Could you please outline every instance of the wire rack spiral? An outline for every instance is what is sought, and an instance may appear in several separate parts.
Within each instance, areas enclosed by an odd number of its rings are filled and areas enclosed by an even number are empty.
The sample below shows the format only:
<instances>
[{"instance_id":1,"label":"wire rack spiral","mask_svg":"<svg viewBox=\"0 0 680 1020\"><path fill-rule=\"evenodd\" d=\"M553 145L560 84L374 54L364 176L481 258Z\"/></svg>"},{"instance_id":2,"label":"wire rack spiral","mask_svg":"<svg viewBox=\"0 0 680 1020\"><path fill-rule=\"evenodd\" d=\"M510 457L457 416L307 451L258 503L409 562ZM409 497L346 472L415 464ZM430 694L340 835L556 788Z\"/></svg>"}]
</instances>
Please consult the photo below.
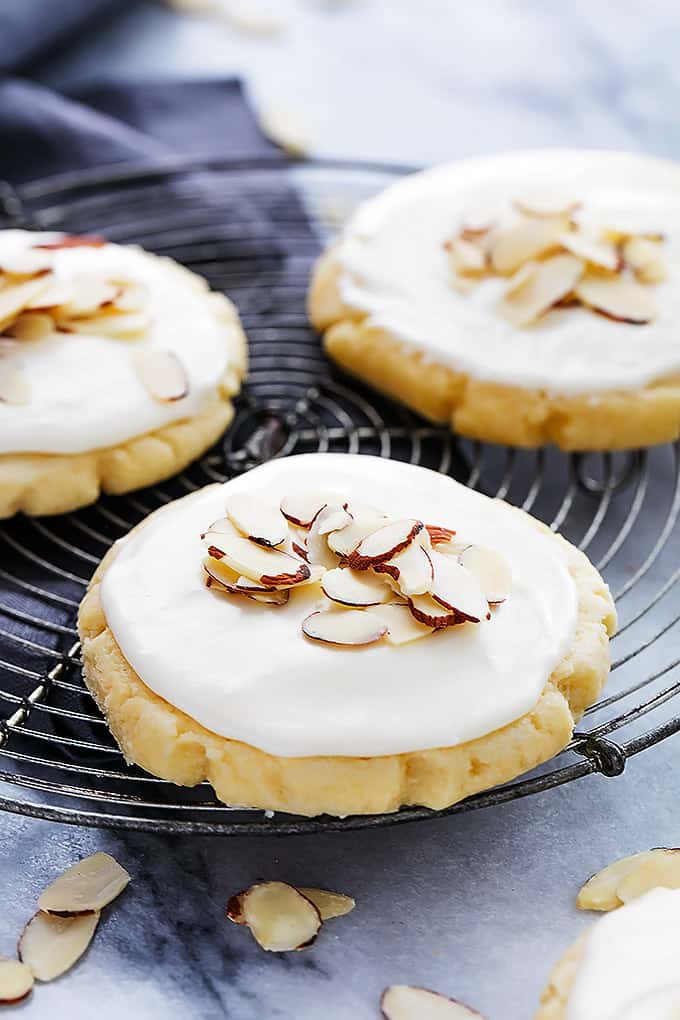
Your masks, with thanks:
<instances>
[{"instance_id":1,"label":"wire rack spiral","mask_svg":"<svg viewBox=\"0 0 680 1020\"><path fill-rule=\"evenodd\" d=\"M221 442L188 470L164 484L123 497L105 497L92 507L59 517L36 519L17 517L0 525L0 808L64 822L157 831L226 834L279 834L374 826L434 817L435 812L413 807L388 816L303 819L227 807L216 802L206 784L187 791L126 765L82 681L75 618L87 580L111 543L158 506L210 482L224 480L272 457L321 449L376 454L430 466L488 494L500 496L530 511L585 550L603 572L617 599L621 627L613 643L613 670L604 698L587 713L567 751L531 775L469 799L440 814L467 811L544 790L592 773L617 776L630 758L680 730L675 698L680 690L677 587L680 576L680 449L677 444L618 454L565 455L555 450L519 451L461 440L341 376L326 360L305 316L305 291L313 259L354 205L393 180L398 168L324 163L289 165L254 159L237 163L172 164L154 168L82 173L12 189L0 185L0 225L102 234L114 242L135 242L187 264L236 301L250 342L251 372L232 426Z\"/></svg>"}]
</instances>

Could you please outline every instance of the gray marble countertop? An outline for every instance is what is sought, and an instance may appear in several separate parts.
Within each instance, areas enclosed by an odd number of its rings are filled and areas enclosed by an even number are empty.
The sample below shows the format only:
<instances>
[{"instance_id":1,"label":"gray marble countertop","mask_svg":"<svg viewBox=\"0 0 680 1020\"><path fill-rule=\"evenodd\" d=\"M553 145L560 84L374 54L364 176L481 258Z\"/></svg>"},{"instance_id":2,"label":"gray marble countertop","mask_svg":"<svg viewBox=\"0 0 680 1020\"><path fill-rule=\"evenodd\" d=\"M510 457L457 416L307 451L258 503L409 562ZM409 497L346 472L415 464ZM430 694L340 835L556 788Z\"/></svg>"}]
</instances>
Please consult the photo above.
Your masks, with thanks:
<instances>
[{"instance_id":1,"label":"gray marble countertop","mask_svg":"<svg viewBox=\"0 0 680 1020\"><path fill-rule=\"evenodd\" d=\"M78 857L100 848L112 852L133 874L133 883L106 917L87 956L71 974L37 991L16 1013L28 1018L67 1017L71 1020L143 1020L148 1017L249 1020L376 1020L381 989L391 982L421 983L468 1001L492 1020L529 1020L554 959L590 920L574 910L575 892L586 877L613 858L654 845L680 845L676 782L677 737L634 759L616 781L593 777L500 808L379 831L274 839L172 838L77 829L11 816L0 817L0 870L3 898L0 920L0 953L9 953L46 880ZM680 66L675 53L680 16L673 0L556 3L484 0L475 3L358 1L335 9L300 3L291 29L277 40L256 40L202 20L179 18L150 1L44 69L43 80L56 84L125 73L243 74L257 105L289 105L307 125L313 153L420 163L497 149L550 145L633 148L678 155L680 127L677 111ZM302 954L265 955L244 931L225 921L228 895L263 877L335 888L357 897L353 914L329 923L313 947Z\"/></svg>"}]
</instances>

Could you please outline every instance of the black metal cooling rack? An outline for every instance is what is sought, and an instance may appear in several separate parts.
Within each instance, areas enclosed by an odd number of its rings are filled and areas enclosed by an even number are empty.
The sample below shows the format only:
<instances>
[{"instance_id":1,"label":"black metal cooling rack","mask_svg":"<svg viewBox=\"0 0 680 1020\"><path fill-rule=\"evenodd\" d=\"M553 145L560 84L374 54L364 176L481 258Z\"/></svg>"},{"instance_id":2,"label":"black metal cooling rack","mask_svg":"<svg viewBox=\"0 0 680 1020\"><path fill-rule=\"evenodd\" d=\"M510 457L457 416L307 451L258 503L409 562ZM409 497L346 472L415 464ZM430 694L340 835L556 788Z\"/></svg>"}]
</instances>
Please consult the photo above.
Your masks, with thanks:
<instances>
[{"instance_id":1,"label":"black metal cooling rack","mask_svg":"<svg viewBox=\"0 0 680 1020\"><path fill-rule=\"evenodd\" d=\"M355 204L392 181L399 168L328 163L294 164L258 160L238 162L174 163L152 168L80 173L12 189L0 186L0 225L99 233L116 242L135 242L187 264L236 301L250 342L251 372L232 427L221 442L178 478L126 497L107 497L80 512L44 519L15 518L0 525L0 808L63 822L179 833L280 834L376 826L434 817L435 812L411 807L389 816L305 819L230 808L216 803L206 785L188 791L126 766L82 681L74 616L89 576L110 544L155 508L208 482L221 481L274 456L319 450L371 453L423 464L530 510L587 552L604 573L616 597L622 625L613 643L613 670L605 697L588 712L567 751L529 776L471 798L440 814L468 811L541 791L590 774L619 775L630 758L680 730L676 696L680 690L677 589L680 578L680 447L672 445L614 455L565 455L555 450L519 451L461 440L343 377L328 364L305 316L305 291L314 257Z\"/></svg>"}]
</instances>

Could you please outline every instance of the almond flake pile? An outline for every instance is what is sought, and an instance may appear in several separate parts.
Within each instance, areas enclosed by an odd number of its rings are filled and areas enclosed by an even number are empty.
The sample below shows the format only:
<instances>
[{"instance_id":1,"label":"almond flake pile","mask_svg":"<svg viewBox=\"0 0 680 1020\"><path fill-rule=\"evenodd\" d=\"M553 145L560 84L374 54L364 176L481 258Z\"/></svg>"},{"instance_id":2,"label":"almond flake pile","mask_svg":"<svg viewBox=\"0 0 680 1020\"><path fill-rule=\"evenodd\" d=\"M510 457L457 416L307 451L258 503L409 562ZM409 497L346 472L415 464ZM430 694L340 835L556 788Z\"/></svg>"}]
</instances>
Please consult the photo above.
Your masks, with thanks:
<instances>
[{"instance_id":1,"label":"almond flake pile","mask_svg":"<svg viewBox=\"0 0 680 1020\"><path fill-rule=\"evenodd\" d=\"M106 243L100 238L67 236L58 241L0 257L0 402L19 406L31 403L31 387L27 372L15 363L10 363L2 357L2 338L26 342L42 340L56 333L83 334L122 340L136 340L143 337L151 323L148 289L141 282L102 274L83 273L68 279L57 278L54 273L54 251L62 248L101 247ZM135 351L133 357L135 373L150 396L158 402L175 402L188 394L188 379L186 370L174 353L163 349L152 348Z\"/></svg>"},{"instance_id":2,"label":"almond flake pile","mask_svg":"<svg viewBox=\"0 0 680 1020\"><path fill-rule=\"evenodd\" d=\"M575 218L580 203L536 200L514 202L515 219L507 223L488 222L464 223L457 235L445 242L453 274L453 285L462 293L468 292L481 280L496 277L508 278L507 286L498 305L498 313L515 327L530 327L554 307L580 306L611 319L630 324L643 325L655 320L657 311L649 286L666 280L667 272L662 256L663 235L638 233L605 227L597 231L584 229Z\"/></svg>"},{"instance_id":3,"label":"almond flake pile","mask_svg":"<svg viewBox=\"0 0 680 1020\"><path fill-rule=\"evenodd\" d=\"M414 519L391 518L373 506L345 500L336 493L302 491L288 495L277 508L256 495L244 494L230 498L226 517L214 522L202 536L209 550L203 562L204 582L210 590L272 606L284 606L301 588L316 584L320 598L316 609L301 622L305 637L332 645L363 646L382 641L399 646L451 626L466 623L476 625L491 618L490 609L506 600L511 590L511 574L507 562L492 548L457 541L453 530Z\"/></svg>"},{"instance_id":4,"label":"almond flake pile","mask_svg":"<svg viewBox=\"0 0 680 1020\"><path fill-rule=\"evenodd\" d=\"M246 890L231 897L227 905L227 916L233 923L247 927L256 941L265 951L284 952L304 949L311 945L326 920L346 915L355 907L355 900L345 895L321 889L302 887L298 888L280 881L268 881L252 885Z\"/></svg>"},{"instance_id":5,"label":"almond flake pile","mask_svg":"<svg viewBox=\"0 0 680 1020\"><path fill-rule=\"evenodd\" d=\"M107 853L96 853L70 866L42 893L38 901L39 910L26 924L18 943L18 960L0 958L0 1005L16 1003L27 997L31 992L35 981L48 982L56 979L72 968L86 951L95 933L103 909L121 893L130 880L130 875Z\"/></svg>"}]
</instances>

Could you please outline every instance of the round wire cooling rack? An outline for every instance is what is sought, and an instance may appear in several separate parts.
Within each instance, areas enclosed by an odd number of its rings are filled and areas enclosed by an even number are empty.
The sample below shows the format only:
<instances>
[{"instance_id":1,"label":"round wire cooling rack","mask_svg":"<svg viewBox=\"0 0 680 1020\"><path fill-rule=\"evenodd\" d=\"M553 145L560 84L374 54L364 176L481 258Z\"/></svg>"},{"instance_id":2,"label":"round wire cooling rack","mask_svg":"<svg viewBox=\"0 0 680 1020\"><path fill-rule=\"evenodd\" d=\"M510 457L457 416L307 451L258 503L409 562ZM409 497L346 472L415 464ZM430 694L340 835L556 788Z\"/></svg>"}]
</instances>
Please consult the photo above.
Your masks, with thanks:
<instances>
[{"instance_id":1,"label":"round wire cooling rack","mask_svg":"<svg viewBox=\"0 0 680 1020\"><path fill-rule=\"evenodd\" d=\"M107 497L80 512L44 519L17 517L0 524L0 807L18 813L78 824L178 833L281 834L380 826L466 811L524 796L591 774L619 775L628 759L680 730L676 696L680 691L680 663L676 643L680 570L680 446L671 445L617 454L565 455L556 450L520 451L461 440L344 377L327 362L305 316L305 292L313 260L357 202L375 193L402 171L393 167L252 160L237 162L172 163L150 168L78 173L13 189L0 185L0 225L101 234L115 242L134 242L187 264L236 301L250 342L251 372L233 424L220 443L186 471L166 483L123 497ZM441 813L410 807L390 815L308 819L227 807L216 802L207 784L185 790L126 765L82 681L75 618L88 579L108 546L155 508L208 482L222 481L272 457L318 449L376 454L421 464L449 474L472 487L526 508L584 550L603 572L617 600L621 625L613 644L613 670L604 697L588 711L566 752L526 777L475 796Z\"/></svg>"}]
</instances>

